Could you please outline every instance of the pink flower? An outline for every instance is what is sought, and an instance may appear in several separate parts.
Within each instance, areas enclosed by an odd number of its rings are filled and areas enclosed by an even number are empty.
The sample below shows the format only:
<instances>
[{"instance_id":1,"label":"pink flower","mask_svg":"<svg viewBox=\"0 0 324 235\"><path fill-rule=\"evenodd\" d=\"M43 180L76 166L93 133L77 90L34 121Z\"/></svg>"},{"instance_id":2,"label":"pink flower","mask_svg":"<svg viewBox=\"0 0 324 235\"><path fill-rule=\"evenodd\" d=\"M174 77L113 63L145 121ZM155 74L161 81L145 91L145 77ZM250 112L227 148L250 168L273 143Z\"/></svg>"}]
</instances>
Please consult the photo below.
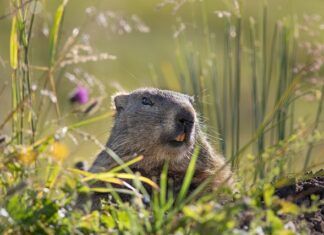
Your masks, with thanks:
<instances>
[{"instance_id":1,"label":"pink flower","mask_svg":"<svg viewBox=\"0 0 324 235\"><path fill-rule=\"evenodd\" d=\"M84 104L88 102L89 100L89 94L88 89L82 86L78 86L74 91L70 99L71 102L77 102L81 104Z\"/></svg>"}]
</instances>

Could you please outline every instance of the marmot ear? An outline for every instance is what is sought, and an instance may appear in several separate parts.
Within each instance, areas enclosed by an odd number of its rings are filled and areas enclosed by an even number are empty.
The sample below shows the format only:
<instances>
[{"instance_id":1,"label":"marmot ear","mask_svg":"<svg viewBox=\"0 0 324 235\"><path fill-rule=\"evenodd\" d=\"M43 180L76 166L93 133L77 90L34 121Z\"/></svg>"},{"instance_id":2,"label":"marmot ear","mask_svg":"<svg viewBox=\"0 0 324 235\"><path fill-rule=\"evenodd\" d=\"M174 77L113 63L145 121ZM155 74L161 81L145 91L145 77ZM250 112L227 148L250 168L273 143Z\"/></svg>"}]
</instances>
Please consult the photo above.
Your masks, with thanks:
<instances>
[{"instance_id":1,"label":"marmot ear","mask_svg":"<svg viewBox=\"0 0 324 235\"><path fill-rule=\"evenodd\" d=\"M193 103L194 105L195 99L194 101L194 96L191 96L187 95L187 97L192 105Z\"/></svg>"},{"instance_id":2,"label":"marmot ear","mask_svg":"<svg viewBox=\"0 0 324 235\"><path fill-rule=\"evenodd\" d=\"M126 93L118 93L114 95L113 94L112 99L114 103L115 108L117 111L118 112L122 111L126 106L128 102L128 97L130 96Z\"/></svg>"}]
</instances>

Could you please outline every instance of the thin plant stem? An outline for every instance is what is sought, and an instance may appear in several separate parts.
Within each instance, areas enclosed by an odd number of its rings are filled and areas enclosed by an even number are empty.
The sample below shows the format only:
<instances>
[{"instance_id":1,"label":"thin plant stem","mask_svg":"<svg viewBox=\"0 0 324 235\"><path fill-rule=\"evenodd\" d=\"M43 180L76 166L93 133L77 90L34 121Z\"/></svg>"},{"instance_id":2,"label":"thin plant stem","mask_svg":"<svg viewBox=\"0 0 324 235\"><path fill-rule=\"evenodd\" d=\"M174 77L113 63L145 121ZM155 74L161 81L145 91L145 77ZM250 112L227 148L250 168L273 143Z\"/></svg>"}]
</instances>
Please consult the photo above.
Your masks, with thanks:
<instances>
[{"instance_id":1,"label":"thin plant stem","mask_svg":"<svg viewBox=\"0 0 324 235\"><path fill-rule=\"evenodd\" d=\"M237 156L237 152L239 151L240 147L240 103L241 95L240 97L241 87L241 18L239 15L236 22L236 45L235 50L236 48L235 69L235 87L234 108L234 122L235 144L234 146L235 150L235 156ZM234 158L234 164L235 168L239 168L239 160L238 158Z\"/></svg>"},{"instance_id":2,"label":"thin plant stem","mask_svg":"<svg viewBox=\"0 0 324 235\"><path fill-rule=\"evenodd\" d=\"M321 97L319 102L314 125L312 132L314 135L314 132L318 129L320 121L320 119L322 112L324 100L324 85L322 85L321 93ZM305 171L308 167L310 161L311 155L314 145L314 144L312 141L309 145L306 155L304 165L304 169Z\"/></svg>"}]
</instances>

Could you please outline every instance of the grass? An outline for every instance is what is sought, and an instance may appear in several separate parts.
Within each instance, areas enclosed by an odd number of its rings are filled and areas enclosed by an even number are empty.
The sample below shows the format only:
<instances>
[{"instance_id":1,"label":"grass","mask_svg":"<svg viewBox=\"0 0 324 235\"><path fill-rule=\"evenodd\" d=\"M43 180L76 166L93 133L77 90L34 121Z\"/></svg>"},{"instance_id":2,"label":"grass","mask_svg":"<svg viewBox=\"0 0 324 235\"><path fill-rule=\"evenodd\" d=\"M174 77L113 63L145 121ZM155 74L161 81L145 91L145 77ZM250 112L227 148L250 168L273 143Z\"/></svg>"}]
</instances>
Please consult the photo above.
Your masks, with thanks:
<instances>
[{"instance_id":1,"label":"grass","mask_svg":"<svg viewBox=\"0 0 324 235\"><path fill-rule=\"evenodd\" d=\"M222 39L217 40L208 19L207 2L192 2L174 6L173 12L190 5L193 16L193 25L202 27L194 27L179 18L181 29L174 34L176 49L175 62L161 72L155 65L150 66L152 81L158 87L171 89L170 84L176 83L168 75L174 73L181 91L195 96L204 130L211 141L218 146L237 176L237 192L233 193L223 188L204 194L208 181L202 183L194 192L188 193L199 149L194 152L178 196L168 188L168 163L163 166L159 188L152 180L137 175L129 169L130 165L141 160L140 156L128 162L114 155L120 165L105 173L95 174L74 169L68 169L64 163L67 157L72 156L69 140L80 146L81 139L87 139L87 145L97 145L101 150L105 148L97 137L85 131L87 126L92 126L113 115L101 105L107 96L101 81L73 66L82 67L87 62L98 63L102 60L116 60L115 56L105 53L99 53L90 45L84 42L82 38L100 12L90 12L90 20L68 35L64 33L64 20L68 10L69 1L61 1L54 12L49 12L53 17L48 37L44 39L49 46L33 50L47 50L46 65L37 65L31 54L32 37L42 29L35 23L38 0L25 2L12 0L10 9L12 13L5 16L11 21L9 66L5 68L10 72L11 92L11 108L0 122L0 168L2 173L0 177L0 232L4 234L77 234L111 233L134 234L229 234L238 233L259 234L259 230L267 234L294 234L293 229L286 226L302 213L314 211L321 202L314 195L312 206L298 206L292 202L281 199L274 195L276 185L293 173L296 178L303 176L306 171L322 168L323 164L314 148L322 145L323 138L321 126L324 87L322 83L324 53L321 41L323 34L314 34L323 23L313 15L302 20L287 16L272 22L269 17L269 3L263 3L261 17L254 18L245 12L244 3L236 1L228 5L226 11L216 11L215 15L223 26ZM90 211L89 201L84 211L74 210L78 194L88 195L90 191L110 192L116 203L106 203L102 212ZM85 87L96 96L85 104L74 104L67 110L60 96L65 89L67 80L62 80L63 74L68 77L73 85ZM141 19L127 18L111 12L110 19L122 24L119 32L127 32L128 26L147 32ZM103 188L89 188L86 182L99 179L112 184L122 184L126 178L134 183L123 189L113 187ZM306 120L303 115L303 100L308 97L317 105L311 105L313 115ZM120 200L118 193L132 194L134 199L128 204ZM293 225L301 233L310 233L306 225L302 223ZM155 188L150 199L143 184L147 184ZM292 168L292 162L304 162L301 167ZM254 219L245 224L243 219L249 215ZM216 139L211 127L215 127L219 134ZM190 38L201 33L201 37ZM220 203L219 198L227 203Z\"/></svg>"}]
</instances>

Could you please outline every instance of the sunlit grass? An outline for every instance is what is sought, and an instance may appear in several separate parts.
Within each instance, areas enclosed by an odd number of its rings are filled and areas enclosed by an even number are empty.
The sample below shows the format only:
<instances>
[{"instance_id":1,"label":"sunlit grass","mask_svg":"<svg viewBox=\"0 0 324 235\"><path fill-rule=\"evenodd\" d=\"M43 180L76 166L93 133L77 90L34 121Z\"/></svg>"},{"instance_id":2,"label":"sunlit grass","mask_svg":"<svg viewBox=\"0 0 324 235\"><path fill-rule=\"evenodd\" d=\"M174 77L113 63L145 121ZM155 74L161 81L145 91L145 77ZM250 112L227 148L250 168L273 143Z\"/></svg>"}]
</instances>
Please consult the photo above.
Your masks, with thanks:
<instances>
[{"instance_id":1,"label":"sunlit grass","mask_svg":"<svg viewBox=\"0 0 324 235\"><path fill-rule=\"evenodd\" d=\"M305 171L323 167L323 162L314 161L317 154L313 147L322 144L323 139L321 126L324 86L321 80L323 75L324 47L320 39L324 34L310 34L323 24L315 17L307 17L303 20L288 16L272 22L270 18L269 2L263 4L260 18L254 18L244 13L244 2L227 3L227 9L212 13L223 26L216 34L223 39L218 41L208 19L208 4L204 1L161 2L160 8L171 3L173 14L187 6L192 10L192 24L177 17L180 26L173 35L176 47L175 63L164 67L161 74L157 65L150 66L152 81L158 87L172 89L176 82L182 92L194 95L197 110L201 118L202 127L211 143L227 158L227 165L232 167L236 179L235 192L223 187L205 194L211 179L202 182L193 192L189 190L200 148L195 149L178 194L171 191L172 183L168 178L168 162L164 164L159 183L139 175L130 169L131 165L141 160L141 156L125 159L109 150L93 135L86 132L84 128L93 126L113 115L103 103L107 97L103 82L81 69L84 63L114 60L118 57L105 52L99 52L87 41L85 31L96 22L114 34L147 33L151 30L136 14L129 17L110 11L105 13L90 7L85 11L90 20L69 32L64 31L65 14L72 14L67 8L69 1L60 1L55 12L48 12L52 17L47 37L42 38L48 46L40 48L33 41L33 36L42 30L35 22L38 0L25 2L11 0L11 23L10 40L7 44L10 51L8 69L11 94L11 108L0 122L1 137L0 148L0 234L93 234L97 233L130 234L220 234L246 233L293 234L293 230L286 225L302 213L315 211L320 203L315 196L311 196L312 206L308 207L278 198L275 194L276 187L286 185L288 174L293 173L296 178L303 177ZM116 165L106 172L94 174L80 169L66 168L65 161L73 156L74 150L68 142L73 142L78 149L83 144L96 146L114 158ZM83 211L76 208L77 198L83 194L88 199L92 192L108 193L112 196L110 201L103 202L102 212L90 211L90 200L84 200ZM65 90L68 81L77 89L82 87L87 97L81 101L71 97L63 100L60 90ZM298 115L303 108L299 102L309 96L317 106L308 120ZM33 64L36 60L30 55L31 44L38 50L45 50L48 54L43 65ZM90 187L93 181L107 182L107 187ZM291 170L296 161L304 163L298 172ZM123 194L132 195L132 200L126 203L120 199ZM310 231L302 224L293 226L306 234ZM175 74L177 81L171 80L170 74ZM152 195L148 195L148 186L152 191ZM191 35L202 35L192 39ZM214 128L219 134L216 138ZM250 214L251 220L245 221Z\"/></svg>"}]
</instances>

